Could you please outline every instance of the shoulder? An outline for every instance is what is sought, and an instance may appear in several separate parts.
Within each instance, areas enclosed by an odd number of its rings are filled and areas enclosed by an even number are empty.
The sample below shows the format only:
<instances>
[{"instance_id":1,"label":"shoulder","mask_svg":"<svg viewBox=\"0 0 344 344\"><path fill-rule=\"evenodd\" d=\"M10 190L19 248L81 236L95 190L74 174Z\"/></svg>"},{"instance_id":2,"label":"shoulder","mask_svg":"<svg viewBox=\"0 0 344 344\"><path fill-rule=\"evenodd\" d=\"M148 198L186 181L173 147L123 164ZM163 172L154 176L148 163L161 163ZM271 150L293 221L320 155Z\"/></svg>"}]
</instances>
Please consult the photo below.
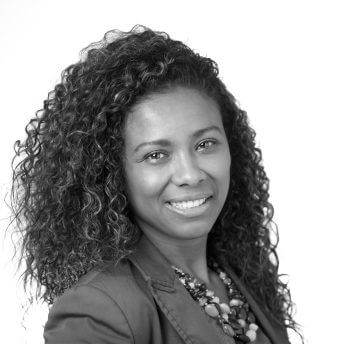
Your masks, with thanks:
<instances>
[{"instance_id":1,"label":"shoulder","mask_svg":"<svg viewBox=\"0 0 344 344\"><path fill-rule=\"evenodd\" d=\"M154 317L154 303L150 300L147 286L145 282L139 280L139 276L130 262L124 260L115 265L111 264L101 269L94 269L81 278L75 286L67 291L57 299L50 310L44 333L46 343L74 343L83 342L84 338L93 339L88 342L98 342L105 343L109 342L128 343L134 342L134 338L137 334L137 329L142 327L142 321L147 321L146 328L149 328L149 323Z\"/></svg>"},{"instance_id":2,"label":"shoulder","mask_svg":"<svg viewBox=\"0 0 344 344\"><path fill-rule=\"evenodd\" d=\"M140 277L137 273L135 268L129 261L124 259L117 263L118 264L110 263L102 268L92 270L81 278L73 289L85 288L86 287L96 289L114 300L118 299L118 294L121 293L121 298L125 295L131 296L132 295L138 295L142 294L142 286L139 282Z\"/></svg>"},{"instance_id":3,"label":"shoulder","mask_svg":"<svg viewBox=\"0 0 344 344\"><path fill-rule=\"evenodd\" d=\"M136 267L132 264L130 260L124 259L116 264L111 263L101 269L94 269L80 279L73 290L77 290L83 288L96 290L100 293L105 295L112 300L117 303L120 308L127 314L135 313L138 305L142 307L149 304L154 304L153 298L149 289L148 283L143 279L142 275Z\"/></svg>"}]
</instances>

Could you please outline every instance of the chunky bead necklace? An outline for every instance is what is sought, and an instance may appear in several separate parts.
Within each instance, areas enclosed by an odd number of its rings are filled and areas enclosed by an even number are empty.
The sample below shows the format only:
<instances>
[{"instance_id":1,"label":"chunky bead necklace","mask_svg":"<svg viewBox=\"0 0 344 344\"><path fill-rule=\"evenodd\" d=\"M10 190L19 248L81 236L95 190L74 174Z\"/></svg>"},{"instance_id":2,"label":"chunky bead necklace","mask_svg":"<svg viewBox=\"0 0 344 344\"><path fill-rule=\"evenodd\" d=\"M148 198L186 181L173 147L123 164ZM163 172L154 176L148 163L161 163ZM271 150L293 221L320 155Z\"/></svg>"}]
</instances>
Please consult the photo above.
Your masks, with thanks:
<instances>
[{"instance_id":1,"label":"chunky bead necklace","mask_svg":"<svg viewBox=\"0 0 344 344\"><path fill-rule=\"evenodd\" d=\"M174 266L172 267L181 282L195 301L197 301L206 314L213 318L215 318L225 334L231 336L235 340L236 344L247 343L252 342L256 339L258 327L255 322L255 318L246 299L223 270L221 270L216 262L211 264L212 270L216 271L226 287L229 300L229 305L226 303L221 303L218 297L214 295L213 291L207 289L205 284L200 282L195 278L189 274Z\"/></svg>"}]
</instances>

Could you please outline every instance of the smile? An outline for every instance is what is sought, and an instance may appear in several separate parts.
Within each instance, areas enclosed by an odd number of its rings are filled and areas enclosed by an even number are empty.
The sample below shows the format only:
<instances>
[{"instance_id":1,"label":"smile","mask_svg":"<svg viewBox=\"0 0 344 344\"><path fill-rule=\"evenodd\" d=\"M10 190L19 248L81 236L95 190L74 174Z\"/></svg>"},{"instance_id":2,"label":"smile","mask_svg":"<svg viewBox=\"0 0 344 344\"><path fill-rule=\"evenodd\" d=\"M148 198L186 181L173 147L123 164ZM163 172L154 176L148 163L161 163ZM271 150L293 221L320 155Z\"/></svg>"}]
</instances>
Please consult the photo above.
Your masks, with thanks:
<instances>
[{"instance_id":1,"label":"smile","mask_svg":"<svg viewBox=\"0 0 344 344\"><path fill-rule=\"evenodd\" d=\"M205 197L197 199L181 201L170 201L165 203L168 209L179 216L190 218L199 217L197 216L202 216L207 213L207 212L211 207L211 202L212 196L208 196L210 197Z\"/></svg>"},{"instance_id":2,"label":"smile","mask_svg":"<svg viewBox=\"0 0 344 344\"><path fill-rule=\"evenodd\" d=\"M206 198L202 198L202 199L186 201L178 202L171 202L170 204L174 207L178 209L189 209L201 206L203 204L206 202Z\"/></svg>"}]
</instances>

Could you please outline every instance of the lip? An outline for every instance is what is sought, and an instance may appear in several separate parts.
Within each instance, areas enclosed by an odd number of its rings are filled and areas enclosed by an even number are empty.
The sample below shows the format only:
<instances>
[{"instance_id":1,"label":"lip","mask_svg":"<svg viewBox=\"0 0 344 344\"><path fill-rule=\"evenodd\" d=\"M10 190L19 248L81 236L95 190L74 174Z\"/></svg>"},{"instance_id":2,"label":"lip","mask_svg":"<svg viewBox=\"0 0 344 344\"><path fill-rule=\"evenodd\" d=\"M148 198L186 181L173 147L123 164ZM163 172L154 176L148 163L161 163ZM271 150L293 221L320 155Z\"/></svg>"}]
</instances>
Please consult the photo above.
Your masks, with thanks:
<instances>
[{"instance_id":1,"label":"lip","mask_svg":"<svg viewBox=\"0 0 344 344\"><path fill-rule=\"evenodd\" d=\"M211 205L212 196L205 197L205 195L200 195L202 196L198 196L195 198L190 198L190 196L187 197L189 198L184 198L184 201L195 200L206 198L206 202L199 206L194 207L192 208L184 209L180 209L173 206L172 206L170 202L166 202L165 204L168 210L183 217L185 217L189 218L201 216L205 214L210 207ZM173 202L183 202L179 200L183 198L178 198L178 201L170 201Z\"/></svg>"}]
</instances>

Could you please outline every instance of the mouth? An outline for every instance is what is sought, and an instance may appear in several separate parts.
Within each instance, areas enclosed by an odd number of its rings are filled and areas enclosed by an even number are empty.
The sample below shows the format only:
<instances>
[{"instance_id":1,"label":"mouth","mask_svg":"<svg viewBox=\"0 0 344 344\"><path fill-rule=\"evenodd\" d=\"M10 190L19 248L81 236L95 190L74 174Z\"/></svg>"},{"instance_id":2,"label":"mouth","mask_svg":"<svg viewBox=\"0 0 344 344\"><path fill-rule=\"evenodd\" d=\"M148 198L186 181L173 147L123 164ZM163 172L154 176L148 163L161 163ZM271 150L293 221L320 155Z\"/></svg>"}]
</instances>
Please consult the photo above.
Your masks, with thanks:
<instances>
[{"instance_id":1,"label":"mouth","mask_svg":"<svg viewBox=\"0 0 344 344\"><path fill-rule=\"evenodd\" d=\"M192 200L177 202L168 202L171 206L181 210L185 209L189 209L201 206L202 205L206 202L207 198L203 198L196 200Z\"/></svg>"},{"instance_id":2,"label":"mouth","mask_svg":"<svg viewBox=\"0 0 344 344\"><path fill-rule=\"evenodd\" d=\"M177 202L174 201L166 202L167 207L171 210L180 214L186 215L187 214L193 214L195 215L200 214L206 209L208 205L208 201L213 197L211 195L210 197L206 197L194 200L188 200Z\"/></svg>"}]
</instances>

